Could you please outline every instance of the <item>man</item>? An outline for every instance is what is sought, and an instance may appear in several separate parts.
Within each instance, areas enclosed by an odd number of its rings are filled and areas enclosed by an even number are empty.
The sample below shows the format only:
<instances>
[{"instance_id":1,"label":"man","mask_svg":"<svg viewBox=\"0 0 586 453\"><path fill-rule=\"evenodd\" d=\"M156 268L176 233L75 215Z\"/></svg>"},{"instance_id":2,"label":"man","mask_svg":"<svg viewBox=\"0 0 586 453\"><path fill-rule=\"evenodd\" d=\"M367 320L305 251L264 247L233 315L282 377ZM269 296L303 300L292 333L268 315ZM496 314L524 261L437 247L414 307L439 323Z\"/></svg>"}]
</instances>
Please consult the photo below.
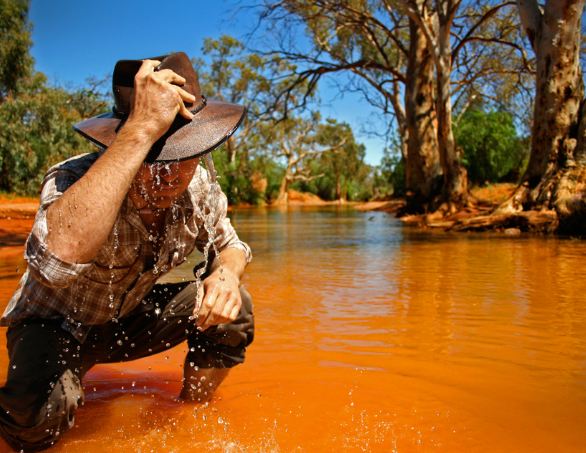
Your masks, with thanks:
<instances>
[{"instance_id":1,"label":"man","mask_svg":"<svg viewBox=\"0 0 586 453\"><path fill-rule=\"evenodd\" d=\"M50 169L43 183L40 208L26 246L27 269L1 320L8 327L7 342L10 361L6 386L0 390L0 434L17 450L41 450L54 444L73 424L75 411L84 398L80 380L93 364L129 360L158 353L187 339L189 347L184 366L184 379L180 397L185 400L206 401L226 376L229 368L244 361L244 352L254 336L251 298L239 283L251 255L249 247L239 239L226 216L226 199L199 164L199 158L214 149L235 131L245 114L242 106L207 100L201 95L196 74L186 54L178 53L154 59L118 61L113 76L115 111L78 123L76 130L106 150L72 158ZM155 284L159 277L184 261L195 247L211 257L202 286L198 283Z\"/></svg>"}]
</instances>

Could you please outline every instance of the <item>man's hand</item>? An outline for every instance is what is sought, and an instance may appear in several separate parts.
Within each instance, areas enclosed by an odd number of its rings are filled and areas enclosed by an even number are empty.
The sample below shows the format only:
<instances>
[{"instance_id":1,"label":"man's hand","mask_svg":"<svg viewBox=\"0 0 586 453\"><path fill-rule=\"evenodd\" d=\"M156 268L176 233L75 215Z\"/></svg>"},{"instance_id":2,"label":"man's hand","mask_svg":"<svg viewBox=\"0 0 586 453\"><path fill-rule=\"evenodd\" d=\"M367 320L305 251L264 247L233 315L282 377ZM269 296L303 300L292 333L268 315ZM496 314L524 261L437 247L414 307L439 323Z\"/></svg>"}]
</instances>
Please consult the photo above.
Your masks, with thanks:
<instances>
[{"instance_id":1,"label":"man's hand","mask_svg":"<svg viewBox=\"0 0 586 453\"><path fill-rule=\"evenodd\" d=\"M195 97L177 85L185 85L186 79L169 69L154 71L161 62L154 60L144 60L135 77L133 104L127 123L136 124L146 133L153 142L159 139L169 128L178 113L188 120L193 119L193 115L185 106L184 102L195 103Z\"/></svg>"},{"instance_id":2,"label":"man's hand","mask_svg":"<svg viewBox=\"0 0 586 453\"><path fill-rule=\"evenodd\" d=\"M204 296L198 312L193 315L197 317L197 326L199 330L203 331L212 326L224 323L228 323L236 320L240 310L242 302L239 287L239 277L229 269L220 267L213 272L203 283L204 291Z\"/></svg>"}]
</instances>

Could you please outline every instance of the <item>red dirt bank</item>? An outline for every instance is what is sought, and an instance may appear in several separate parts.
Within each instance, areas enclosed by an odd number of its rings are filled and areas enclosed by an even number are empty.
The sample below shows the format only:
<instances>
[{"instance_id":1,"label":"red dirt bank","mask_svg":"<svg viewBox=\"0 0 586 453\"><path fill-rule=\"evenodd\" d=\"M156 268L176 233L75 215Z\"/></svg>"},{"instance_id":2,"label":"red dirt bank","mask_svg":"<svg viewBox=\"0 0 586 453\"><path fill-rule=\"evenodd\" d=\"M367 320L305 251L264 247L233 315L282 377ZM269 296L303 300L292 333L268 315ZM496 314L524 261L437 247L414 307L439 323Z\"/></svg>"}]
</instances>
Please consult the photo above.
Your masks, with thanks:
<instances>
[{"instance_id":1,"label":"red dirt bank","mask_svg":"<svg viewBox=\"0 0 586 453\"><path fill-rule=\"evenodd\" d=\"M0 246L20 245L24 242L31 228L39 204L37 199L26 197L16 197L0 195Z\"/></svg>"}]
</instances>

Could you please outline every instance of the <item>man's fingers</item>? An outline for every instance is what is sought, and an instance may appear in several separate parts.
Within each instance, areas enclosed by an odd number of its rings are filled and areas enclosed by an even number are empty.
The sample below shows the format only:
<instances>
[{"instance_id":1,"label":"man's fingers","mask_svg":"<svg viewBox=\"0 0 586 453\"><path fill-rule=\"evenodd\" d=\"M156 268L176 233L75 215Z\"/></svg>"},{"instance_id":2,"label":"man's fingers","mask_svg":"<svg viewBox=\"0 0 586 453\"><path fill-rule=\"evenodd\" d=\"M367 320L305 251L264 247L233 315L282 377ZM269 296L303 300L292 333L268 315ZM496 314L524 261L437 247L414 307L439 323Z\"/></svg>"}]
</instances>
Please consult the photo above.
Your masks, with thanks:
<instances>
[{"instance_id":1,"label":"man's fingers","mask_svg":"<svg viewBox=\"0 0 586 453\"><path fill-rule=\"evenodd\" d=\"M235 320L239 312L241 304L240 295L238 294L233 294L229 301L225 305L221 315L224 319L223 323L224 322L230 322Z\"/></svg>"},{"instance_id":2,"label":"man's fingers","mask_svg":"<svg viewBox=\"0 0 586 453\"><path fill-rule=\"evenodd\" d=\"M201 328L205 323L208 319L211 314L211 310L208 308L204 306L200 309L196 322L196 325Z\"/></svg>"},{"instance_id":3,"label":"man's fingers","mask_svg":"<svg viewBox=\"0 0 586 453\"><path fill-rule=\"evenodd\" d=\"M196 325L202 327L213 313L213 308L217 301L218 294L215 287L211 290L206 292L202 301L201 309L200 309Z\"/></svg>"},{"instance_id":4,"label":"man's fingers","mask_svg":"<svg viewBox=\"0 0 586 453\"><path fill-rule=\"evenodd\" d=\"M195 96L180 87L176 86L174 86L175 89L182 99L184 101L190 102L191 103L195 102Z\"/></svg>"},{"instance_id":5,"label":"man's fingers","mask_svg":"<svg viewBox=\"0 0 586 453\"><path fill-rule=\"evenodd\" d=\"M190 112L185 105L184 101L191 103L195 102L195 96L191 94L179 87L173 86L178 94L179 98L179 114L188 120L193 120L194 114Z\"/></svg>"},{"instance_id":6,"label":"man's fingers","mask_svg":"<svg viewBox=\"0 0 586 453\"><path fill-rule=\"evenodd\" d=\"M160 78L165 81L169 83L181 85L185 85L186 79L169 69L163 69L157 72L157 73Z\"/></svg>"},{"instance_id":7,"label":"man's fingers","mask_svg":"<svg viewBox=\"0 0 586 453\"><path fill-rule=\"evenodd\" d=\"M239 309L239 304L237 298L230 297L230 293L219 287L214 287L210 292L207 299L204 304L206 311L204 312L200 311L200 316L198 317L197 324L200 330L204 330L213 325L217 325L225 322L229 322L236 318L231 318L232 312L238 313Z\"/></svg>"},{"instance_id":8,"label":"man's fingers","mask_svg":"<svg viewBox=\"0 0 586 453\"><path fill-rule=\"evenodd\" d=\"M236 302L233 298L230 298L224 306L223 309L221 313L222 318L227 319L229 319L231 313L233 309Z\"/></svg>"},{"instance_id":9,"label":"man's fingers","mask_svg":"<svg viewBox=\"0 0 586 453\"><path fill-rule=\"evenodd\" d=\"M232 310L229 316L229 319L232 321L236 320L240 311L240 307L239 305L235 305Z\"/></svg>"},{"instance_id":10,"label":"man's fingers","mask_svg":"<svg viewBox=\"0 0 586 453\"><path fill-rule=\"evenodd\" d=\"M225 309L222 314L223 318L225 318L225 322L230 322L235 321L237 317L240 310L241 303L236 299L233 299L232 303L231 303L225 307Z\"/></svg>"},{"instance_id":11,"label":"man's fingers","mask_svg":"<svg viewBox=\"0 0 586 453\"><path fill-rule=\"evenodd\" d=\"M148 60L143 60L143 62L141 66L137 72L136 77L141 77L146 75L152 72L157 66L161 64L160 61L154 60L150 60L146 59Z\"/></svg>"},{"instance_id":12,"label":"man's fingers","mask_svg":"<svg viewBox=\"0 0 586 453\"><path fill-rule=\"evenodd\" d=\"M211 310L210 316L206 319L205 323L211 325L216 325L223 322L222 311L225 306L229 301L226 294L220 287L217 291L217 295L214 306Z\"/></svg>"},{"instance_id":13,"label":"man's fingers","mask_svg":"<svg viewBox=\"0 0 586 453\"><path fill-rule=\"evenodd\" d=\"M181 98L179 98L178 103L179 107L179 111L178 113L186 119L188 120L192 120L194 116L187 108Z\"/></svg>"}]
</instances>

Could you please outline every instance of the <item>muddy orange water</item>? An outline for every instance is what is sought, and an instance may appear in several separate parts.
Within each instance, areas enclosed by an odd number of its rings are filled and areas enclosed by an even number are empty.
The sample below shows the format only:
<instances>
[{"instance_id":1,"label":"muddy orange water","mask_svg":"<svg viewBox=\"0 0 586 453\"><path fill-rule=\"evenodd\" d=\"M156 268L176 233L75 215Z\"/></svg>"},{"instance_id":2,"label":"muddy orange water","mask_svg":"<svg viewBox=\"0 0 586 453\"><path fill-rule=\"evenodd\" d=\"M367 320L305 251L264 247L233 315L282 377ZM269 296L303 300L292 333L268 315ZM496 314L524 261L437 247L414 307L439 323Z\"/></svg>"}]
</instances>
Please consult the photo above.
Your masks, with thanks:
<instances>
[{"instance_id":1,"label":"muddy orange water","mask_svg":"<svg viewBox=\"0 0 586 453\"><path fill-rule=\"evenodd\" d=\"M494 235L432 234L405 229L392 217L383 213L360 213L344 208L235 211L232 216L241 236L250 243L256 256L245 279L255 301L257 336L244 365L234 369L209 406L182 404L174 399L180 387L183 347L137 362L93 368L85 381L86 405L78 413L76 425L54 450L71 452L136 451L176 452L305 451L400 451L561 452L586 451L586 242L532 237L514 238ZM0 264L0 296L6 302L22 270L21 247L3 247ZM179 280L190 275L190 266L175 271L169 278ZM5 374L6 353L2 351L0 367Z\"/></svg>"}]
</instances>

